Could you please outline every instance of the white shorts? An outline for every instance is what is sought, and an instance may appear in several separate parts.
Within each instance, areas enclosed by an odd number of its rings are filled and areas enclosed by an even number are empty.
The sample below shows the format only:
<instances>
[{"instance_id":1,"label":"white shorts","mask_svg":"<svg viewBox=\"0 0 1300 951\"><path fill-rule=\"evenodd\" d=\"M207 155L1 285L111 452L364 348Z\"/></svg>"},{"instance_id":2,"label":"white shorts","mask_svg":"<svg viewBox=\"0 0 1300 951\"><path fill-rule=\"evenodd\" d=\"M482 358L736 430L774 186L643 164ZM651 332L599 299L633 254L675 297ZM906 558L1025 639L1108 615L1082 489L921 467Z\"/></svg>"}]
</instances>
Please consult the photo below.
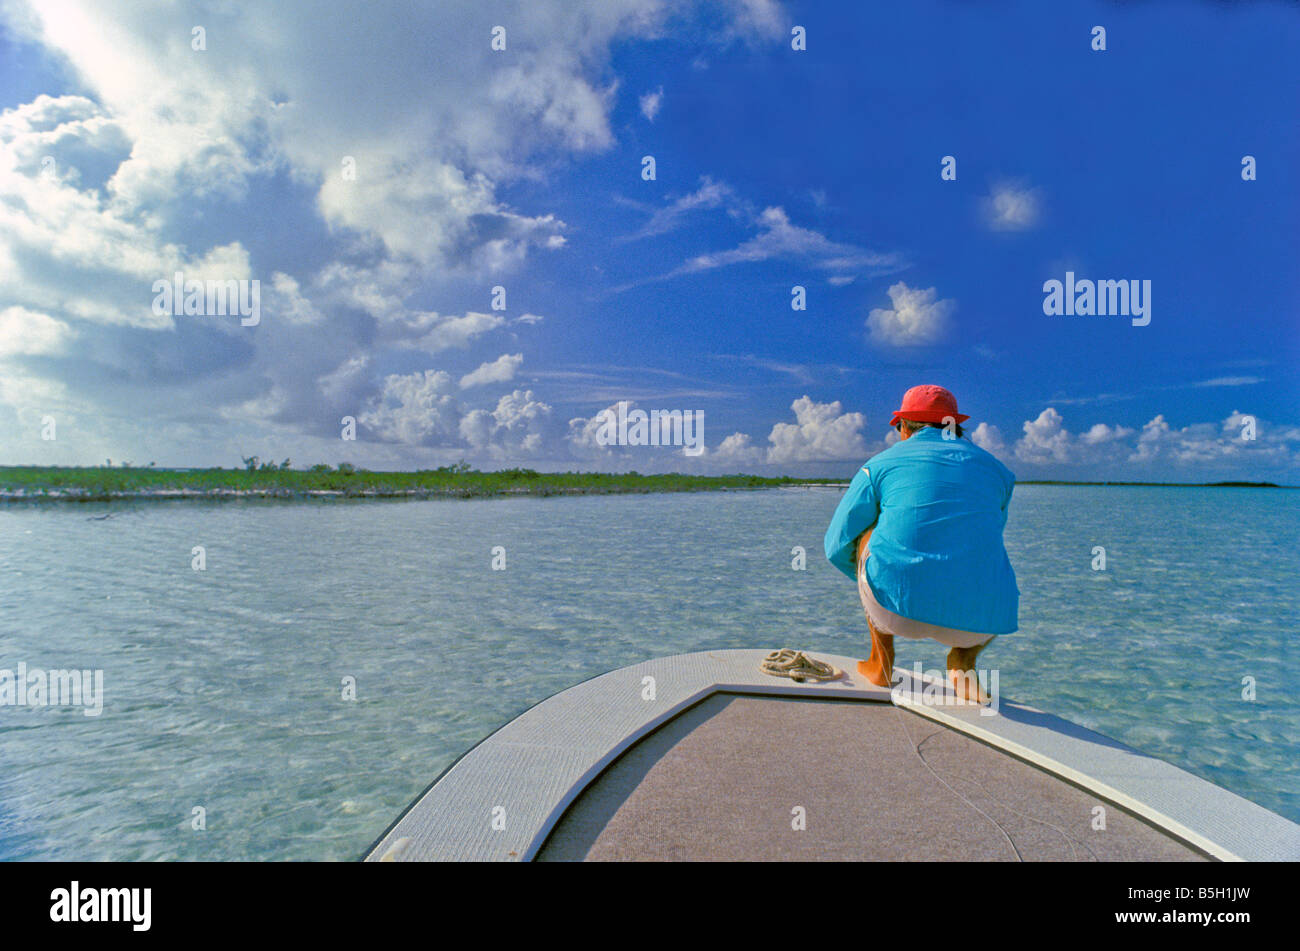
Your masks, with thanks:
<instances>
[{"instance_id":1,"label":"white shorts","mask_svg":"<svg viewBox=\"0 0 1300 951\"><path fill-rule=\"evenodd\" d=\"M859 564L858 577L858 589L867 616L879 633L911 639L933 639L953 648L969 648L987 643L996 635L971 632L908 619L890 611L879 603L871 589L866 577L865 567L867 559L863 559Z\"/></svg>"}]
</instances>

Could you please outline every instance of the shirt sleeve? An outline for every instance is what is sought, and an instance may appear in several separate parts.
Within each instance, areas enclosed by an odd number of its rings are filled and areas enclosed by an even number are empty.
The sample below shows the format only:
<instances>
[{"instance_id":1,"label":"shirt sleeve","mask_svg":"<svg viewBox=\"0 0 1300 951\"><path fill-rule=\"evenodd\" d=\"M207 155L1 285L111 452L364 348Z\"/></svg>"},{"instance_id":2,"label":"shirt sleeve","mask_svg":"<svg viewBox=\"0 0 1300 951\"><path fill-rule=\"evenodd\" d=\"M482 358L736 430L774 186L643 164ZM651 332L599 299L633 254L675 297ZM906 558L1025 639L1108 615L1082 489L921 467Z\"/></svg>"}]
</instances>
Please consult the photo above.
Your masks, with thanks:
<instances>
[{"instance_id":1,"label":"shirt sleeve","mask_svg":"<svg viewBox=\"0 0 1300 951\"><path fill-rule=\"evenodd\" d=\"M879 515L879 502L868 464L859 470L839 504L828 527L824 541L825 554L831 564L855 581L857 576L855 560L854 542L866 529L874 525Z\"/></svg>"}]
</instances>

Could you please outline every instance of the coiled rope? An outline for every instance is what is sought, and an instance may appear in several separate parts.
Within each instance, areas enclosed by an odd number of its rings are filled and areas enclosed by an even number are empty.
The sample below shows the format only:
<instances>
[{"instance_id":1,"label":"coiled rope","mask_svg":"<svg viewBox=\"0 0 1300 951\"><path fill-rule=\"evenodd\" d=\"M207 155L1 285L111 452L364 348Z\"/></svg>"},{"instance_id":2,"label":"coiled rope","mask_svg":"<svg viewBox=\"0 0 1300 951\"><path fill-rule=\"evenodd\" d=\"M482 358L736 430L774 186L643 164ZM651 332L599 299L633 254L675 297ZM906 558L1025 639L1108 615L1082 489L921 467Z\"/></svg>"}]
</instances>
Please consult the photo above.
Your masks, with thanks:
<instances>
[{"instance_id":1,"label":"coiled rope","mask_svg":"<svg viewBox=\"0 0 1300 951\"><path fill-rule=\"evenodd\" d=\"M787 677L796 682L801 683L808 679L817 680L831 680L840 676L840 672L831 665L809 657L803 652L787 648L772 651L760 664L760 670L769 675Z\"/></svg>"}]
</instances>

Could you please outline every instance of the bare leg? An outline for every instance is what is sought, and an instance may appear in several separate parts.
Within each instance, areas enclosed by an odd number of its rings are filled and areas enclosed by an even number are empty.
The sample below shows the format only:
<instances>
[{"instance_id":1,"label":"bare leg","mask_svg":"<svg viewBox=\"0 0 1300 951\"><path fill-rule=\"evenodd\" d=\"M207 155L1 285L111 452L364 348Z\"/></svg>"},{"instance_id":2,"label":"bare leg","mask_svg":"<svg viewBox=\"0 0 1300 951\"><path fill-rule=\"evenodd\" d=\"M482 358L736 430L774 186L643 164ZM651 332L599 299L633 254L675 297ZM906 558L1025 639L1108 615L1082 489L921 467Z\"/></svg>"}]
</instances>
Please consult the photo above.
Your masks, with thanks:
<instances>
[{"instance_id":1,"label":"bare leg","mask_svg":"<svg viewBox=\"0 0 1300 951\"><path fill-rule=\"evenodd\" d=\"M979 685L975 669L975 660L989 642L969 648L951 648L947 658L948 678L957 696L962 699L982 703L989 703L990 699L985 691Z\"/></svg>"},{"instance_id":2,"label":"bare leg","mask_svg":"<svg viewBox=\"0 0 1300 951\"><path fill-rule=\"evenodd\" d=\"M894 635L880 633L868 617L872 641L872 648L870 659L866 661L859 661L857 665L858 671L872 683L885 688L891 686L894 660Z\"/></svg>"},{"instance_id":3,"label":"bare leg","mask_svg":"<svg viewBox=\"0 0 1300 951\"><path fill-rule=\"evenodd\" d=\"M857 666L859 673L876 686L887 687L891 686L894 660L894 636L878 631L868 615L868 622L871 634L872 648L869 661L858 661ZM863 563L869 554L868 544L873 528L868 528L857 542L857 562L860 572L864 571Z\"/></svg>"},{"instance_id":4,"label":"bare leg","mask_svg":"<svg viewBox=\"0 0 1300 951\"><path fill-rule=\"evenodd\" d=\"M858 540L856 547L856 562L860 567L862 562L869 554L868 542L874 529L874 525L865 530Z\"/></svg>"}]
</instances>

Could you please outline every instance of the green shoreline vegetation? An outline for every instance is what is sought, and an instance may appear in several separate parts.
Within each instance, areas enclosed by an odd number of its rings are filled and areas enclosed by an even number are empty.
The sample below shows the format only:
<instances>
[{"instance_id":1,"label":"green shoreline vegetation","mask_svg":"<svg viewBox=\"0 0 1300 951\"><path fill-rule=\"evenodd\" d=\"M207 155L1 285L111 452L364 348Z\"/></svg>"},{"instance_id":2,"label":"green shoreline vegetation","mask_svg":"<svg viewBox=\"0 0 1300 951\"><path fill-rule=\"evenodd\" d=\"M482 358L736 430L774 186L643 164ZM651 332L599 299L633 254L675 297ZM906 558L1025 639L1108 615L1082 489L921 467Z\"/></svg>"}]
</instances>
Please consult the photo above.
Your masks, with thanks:
<instances>
[{"instance_id":1,"label":"green shoreline vegetation","mask_svg":"<svg viewBox=\"0 0 1300 951\"><path fill-rule=\"evenodd\" d=\"M683 474L595 473L579 472L545 473L518 468L482 473L462 463L430 470L384 472L359 469L346 462L334 467L321 463L306 469L292 469L288 463L260 463L255 456L241 468L172 469L128 466L74 467L0 466L0 501L61 501L92 502L128 499L139 500L250 498L472 498L511 495L539 496L753 489L825 483L821 480L743 475L704 476Z\"/></svg>"},{"instance_id":2,"label":"green shoreline vegetation","mask_svg":"<svg viewBox=\"0 0 1300 951\"><path fill-rule=\"evenodd\" d=\"M174 469L111 464L93 467L0 466L0 502L52 501L73 502L104 502L121 500L375 498L473 498L520 495L537 496L739 490L800 486L842 486L848 483L825 478L769 477L742 474L711 476L670 473L661 474L572 472L543 473L521 467L485 473L462 463L430 470L384 472L359 469L348 463L293 469L287 459L278 464L250 457L241 468ZM1072 482L1053 480L1026 480L1020 485L1215 486L1283 488L1267 482L1169 483L1141 482Z\"/></svg>"}]
</instances>

